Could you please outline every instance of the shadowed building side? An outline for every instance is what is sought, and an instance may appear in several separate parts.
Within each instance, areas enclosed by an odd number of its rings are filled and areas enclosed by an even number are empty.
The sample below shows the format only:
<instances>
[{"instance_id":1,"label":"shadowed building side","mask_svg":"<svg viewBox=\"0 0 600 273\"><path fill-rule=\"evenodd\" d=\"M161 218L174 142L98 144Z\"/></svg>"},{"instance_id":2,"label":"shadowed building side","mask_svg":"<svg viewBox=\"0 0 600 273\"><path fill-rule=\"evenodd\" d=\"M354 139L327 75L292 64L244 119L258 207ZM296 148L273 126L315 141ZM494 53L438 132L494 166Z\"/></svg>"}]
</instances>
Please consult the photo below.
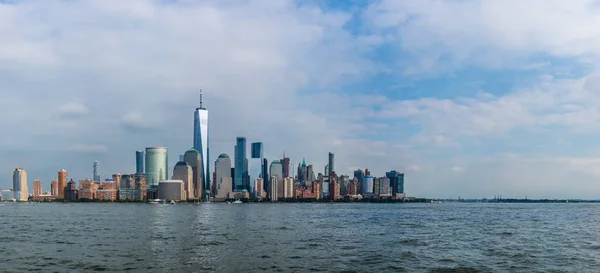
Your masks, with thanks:
<instances>
[{"instance_id":1,"label":"shadowed building side","mask_svg":"<svg viewBox=\"0 0 600 273\"><path fill-rule=\"evenodd\" d=\"M202 176L203 170L202 160L199 151L193 148L189 148L184 155L184 160L192 169L192 186L193 190L192 194L194 199L200 199L204 196L202 194L204 190L203 184L204 185Z\"/></svg>"},{"instance_id":2,"label":"shadowed building side","mask_svg":"<svg viewBox=\"0 0 600 273\"><path fill-rule=\"evenodd\" d=\"M184 185L184 189L186 193L183 199L190 200L194 199L193 175L192 166L183 161L179 161L174 167L173 173L172 180L179 180L183 181Z\"/></svg>"}]
</instances>

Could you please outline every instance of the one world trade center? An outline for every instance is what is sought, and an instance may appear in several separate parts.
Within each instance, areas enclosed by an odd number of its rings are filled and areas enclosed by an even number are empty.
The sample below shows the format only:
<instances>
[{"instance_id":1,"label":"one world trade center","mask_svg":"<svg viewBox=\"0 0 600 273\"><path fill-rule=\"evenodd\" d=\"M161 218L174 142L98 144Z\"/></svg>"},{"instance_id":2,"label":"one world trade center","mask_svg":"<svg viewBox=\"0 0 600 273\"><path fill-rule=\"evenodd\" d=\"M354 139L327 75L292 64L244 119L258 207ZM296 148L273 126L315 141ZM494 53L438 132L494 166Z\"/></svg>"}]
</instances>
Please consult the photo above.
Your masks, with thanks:
<instances>
[{"instance_id":1,"label":"one world trade center","mask_svg":"<svg viewBox=\"0 0 600 273\"><path fill-rule=\"evenodd\" d=\"M196 108L194 115L194 134L193 145L194 149L200 153L200 158L202 167L201 176L203 188L203 194L201 194L204 200L208 201L210 196L210 185L209 159L208 136L208 111L203 107L202 98L202 90L200 90L200 103L198 108Z\"/></svg>"}]
</instances>

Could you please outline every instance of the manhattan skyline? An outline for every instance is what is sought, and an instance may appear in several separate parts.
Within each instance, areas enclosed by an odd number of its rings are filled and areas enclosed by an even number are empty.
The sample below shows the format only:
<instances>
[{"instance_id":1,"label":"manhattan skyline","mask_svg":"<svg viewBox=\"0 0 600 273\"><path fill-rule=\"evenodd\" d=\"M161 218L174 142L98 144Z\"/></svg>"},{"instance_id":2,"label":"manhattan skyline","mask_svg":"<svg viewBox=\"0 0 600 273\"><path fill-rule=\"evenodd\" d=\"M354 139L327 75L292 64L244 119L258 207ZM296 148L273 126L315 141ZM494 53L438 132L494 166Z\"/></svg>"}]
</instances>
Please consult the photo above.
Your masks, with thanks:
<instances>
[{"instance_id":1,"label":"manhattan skyline","mask_svg":"<svg viewBox=\"0 0 600 273\"><path fill-rule=\"evenodd\" d=\"M521 3L537 14L518 15L510 3L478 5L476 1L426 1L415 3L389 0L357 4L322 4L310 1L300 6L289 0L266 5L244 1L192 3L117 2L14 2L0 4L1 24L0 61L0 126L5 129L0 137L0 189L11 189L14 168L26 169L30 190L34 179L42 180L45 192L60 169L67 169L70 178L92 178L92 164L97 159L102 180L112 173L135 173L135 151L149 147L168 147L169 169L191 145L193 115L199 86L203 87L205 107L210 111L210 131L209 172L220 154L233 155L237 135L246 137L247 143L264 142L264 155L271 163L285 152L294 167L305 158L321 173L328 162L328 152L335 153L335 173L351 175L353 170L367 168L378 175L394 169L407 175L407 191L411 196L481 198L500 194L506 197L597 199L600 195L599 108L598 54L595 25L600 11L589 9L586 1L556 1L556 13L544 2ZM545 19L550 12L555 20L548 24ZM481 24L472 24L469 18L486 21Z\"/></svg>"}]
</instances>

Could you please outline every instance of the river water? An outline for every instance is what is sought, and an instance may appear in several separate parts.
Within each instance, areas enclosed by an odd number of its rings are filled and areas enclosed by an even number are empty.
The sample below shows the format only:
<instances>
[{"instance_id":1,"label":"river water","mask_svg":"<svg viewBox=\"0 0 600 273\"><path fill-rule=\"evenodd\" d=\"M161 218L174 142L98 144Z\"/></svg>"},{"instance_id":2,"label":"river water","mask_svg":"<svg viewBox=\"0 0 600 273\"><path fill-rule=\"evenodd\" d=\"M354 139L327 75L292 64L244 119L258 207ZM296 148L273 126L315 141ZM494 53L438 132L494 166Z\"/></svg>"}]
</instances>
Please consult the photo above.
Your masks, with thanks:
<instances>
[{"instance_id":1,"label":"river water","mask_svg":"<svg viewBox=\"0 0 600 273\"><path fill-rule=\"evenodd\" d=\"M52 272L126 271L133 272L302 272L313 271L336 272L598 272L600 265L600 204L248 204L160 205L138 204L100 204L6 203L0 206L0 272L20 272L29 271Z\"/></svg>"}]
</instances>

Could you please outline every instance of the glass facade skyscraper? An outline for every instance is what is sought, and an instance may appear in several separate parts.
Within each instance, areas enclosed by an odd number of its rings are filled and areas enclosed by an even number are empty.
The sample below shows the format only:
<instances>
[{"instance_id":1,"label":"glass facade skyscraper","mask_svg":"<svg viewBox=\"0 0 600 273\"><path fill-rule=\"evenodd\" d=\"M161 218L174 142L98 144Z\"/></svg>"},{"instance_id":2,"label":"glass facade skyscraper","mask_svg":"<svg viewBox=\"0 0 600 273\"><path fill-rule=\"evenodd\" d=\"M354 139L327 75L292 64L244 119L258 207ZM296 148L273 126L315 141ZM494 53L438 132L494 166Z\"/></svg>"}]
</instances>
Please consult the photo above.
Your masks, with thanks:
<instances>
[{"instance_id":1,"label":"glass facade skyscraper","mask_svg":"<svg viewBox=\"0 0 600 273\"><path fill-rule=\"evenodd\" d=\"M147 187L149 188L153 186L157 187L160 181L168 179L168 152L167 148L161 147L147 147L146 150L145 161L146 179Z\"/></svg>"},{"instance_id":2,"label":"glass facade skyscraper","mask_svg":"<svg viewBox=\"0 0 600 273\"><path fill-rule=\"evenodd\" d=\"M93 164L93 181L95 181L100 182L99 167L99 161L95 160Z\"/></svg>"},{"instance_id":3,"label":"glass facade skyscraper","mask_svg":"<svg viewBox=\"0 0 600 273\"><path fill-rule=\"evenodd\" d=\"M251 158L256 159L262 159L263 157L263 143L261 142L255 142L251 144Z\"/></svg>"},{"instance_id":4,"label":"glass facade skyscraper","mask_svg":"<svg viewBox=\"0 0 600 273\"><path fill-rule=\"evenodd\" d=\"M210 181L209 160L209 150L208 127L208 110L205 109L202 104L202 94L200 91L200 103L199 107L195 109L194 116L194 131L193 146L200 154L202 168L201 173L202 180L203 184L204 194L205 199L210 193L211 185Z\"/></svg>"},{"instance_id":5,"label":"glass facade skyscraper","mask_svg":"<svg viewBox=\"0 0 600 273\"><path fill-rule=\"evenodd\" d=\"M268 161L266 158L262 158L262 168L261 175L263 179L263 189L266 193L268 189L269 179L270 177L268 173Z\"/></svg>"},{"instance_id":6,"label":"glass facade skyscraper","mask_svg":"<svg viewBox=\"0 0 600 273\"><path fill-rule=\"evenodd\" d=\"M139 150L141 151L136 151L136 173L144 173L144 151L143 151Z\"/></svg>"},{"instance_id":7,"label":"glass facade skyscraper","mask_svg":"<svg viewBox=\"0 0 600 273\"><path fill-rule=\"evenodd\" d=\"M235 169L234 186L233 191L250 190L245 188L245 179L248 173L247 167L246 146L246 137L237 137L236 141L235 152L235 161L234 167Z\"/></svg>"},{"instance_id":8,"label":"glass facade skyscraper","mask_svg":"<svg viewBox=\"0 0 600 273\"><path fill-rule=\"evenodd\" d=\"M392 195L394 195L400 193L404 193L404 173L400 173L394 170L393 170L389 172L386 172L386 177L389 178L390 185L392 189Z\"/></svg>"},{"instance_id":9,"label":"glass facade skyscraper","mask_svg":"<svg viewBox=\"0 0 600 273\"><path fill-rule=\"evenodd\" d=\"M13 175L13 198L17 201L27 201L28 199L27 173L23 170L24 169L18 168L14 170Z\"/></svg>"},{"instance_id":10,"label":"glass facade skyscraper","mask_svg":"<svg viewBox=\"0 0 600 273\"><path fill-rule=\"evenodd\" d=\"M328 172L326 172L326 173L329 177L330 173L335 172L334 165L334 154L330 152L328 156Z\"/></svg>"},{"instance_id":11,"label":"glass facade skyscraper","mask_svg":"<svg viewBox=\"0 0 600 273\"><path fill-rule=\"evenodd\" d=\"M250 175L250 181L254 181L258 178L266 177L264 172L263 163L264 147L262 142L252 142L251 145L251 158L250 171L249 169ZM253 192L254 191L258 190L253 188Z\"/></svg>"}]
</instances>

